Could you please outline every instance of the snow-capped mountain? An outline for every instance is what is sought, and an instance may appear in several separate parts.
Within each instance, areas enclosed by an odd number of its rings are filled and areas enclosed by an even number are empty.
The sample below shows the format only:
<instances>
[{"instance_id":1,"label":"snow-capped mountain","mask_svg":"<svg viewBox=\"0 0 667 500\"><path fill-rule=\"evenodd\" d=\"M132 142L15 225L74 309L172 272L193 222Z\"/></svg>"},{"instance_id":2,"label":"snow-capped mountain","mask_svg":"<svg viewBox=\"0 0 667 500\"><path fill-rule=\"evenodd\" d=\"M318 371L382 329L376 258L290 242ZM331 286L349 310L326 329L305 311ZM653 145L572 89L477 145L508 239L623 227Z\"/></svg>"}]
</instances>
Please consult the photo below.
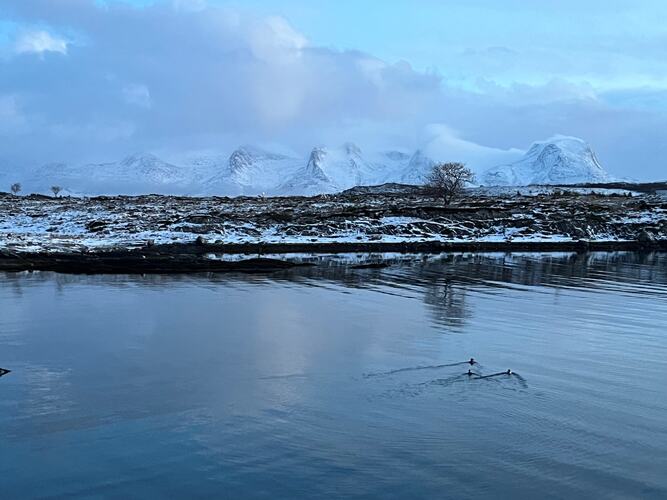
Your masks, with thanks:
<instances>
[{"instance_id":1,"label":"snow-capped mountain","mask_svg":"<svg viewBox=\"0 0 667 500\"><path fill-rule=\"evenodd\" d=\"M280 194L299 194L310 195L318 193L329 193L337 190L337 187L329 176L325 172L323 167L328 153L324 148L315 148L311 153L306 166L300 169L292 176L285 181L279 188Z\"/></svg>"},{"instance_id":2,"label":"snow-capped mountain","mask_svg":"<svg viewBox=\"0 0 667 500\"><path fill-rule=\"evenodd\" d=\"M417 150L412 156L397 182L401 182L405 184L420 185L424 184L424 180L435 164L435 161L426 155L421 150Z\"/></svg>"},{"instance_id":3,"label":"snow-capped mountain","mask_svg":"<svg viewBox=\"0 0 667 500\"><path fill-rule=\"evenodd\" d=\"M182 167L168 163L150 153L137 153L129 156L118 162L87 165L86 172L98 183L127 183L128 185L141 184L156 186L186 184L190 181L187 170Z\"/></svg>"},{"instance_id":4,"label":"snow-capped mountain","mask_svg":"<svg viewBox=\"0 0 667 500\"><path fill-rule=\"evenodd\" d=\"M126 157L119 161L94 164L74 165L63 163L49 163L34 170L26 183L27 189L39 192L47 192L53 184L61 186L67 193L113 194L166 193L184 193L193 182L192 173L186 168L168 163L150 153L138 153Z\"/></svg>"},{"instance_id":5,"label":"snow-capped mountain","mask_svg":"<svg viewBox=\"0 0 667 500\"><path fill-rule=\"evenodd\" d=\"M482 184L492 186L518 186L534 184L572 184L592 182L604 182L612 180L611 176L604 170L590 146L582 139L564 136L556 136L546 141L535 142L521 159L511 164L493 167L484 172L480 180Z\"/></svg>"},{"instance_id":6,"label":"snow-capped mountain","mask_svg":"<svg viewBox=\"0 0 667 500\"><path fill-rule=\"evenodd\" d=\"M293 175L303 164L301 159L279 154L268 152L260 148L249 146L244 146L234 151L229 157L225 165L221 167L216 166L216 171L205 183L205 191L209 193L257 194L274 191L286 179Z\"/></svg>"},{"instance_id":7,"label":"snow-capped mountain","mask_svg":"<svg viewBox=\"0 0 667 500\"><path fill-rule=\"evenodd\" d=\"M74 166L61 162L52 162L43 165L32 171L32 173L30 181L38 182L58 178L61 182L69 180L77 176L79 172L77 170Z\"/></svg>"},{"instance_id":8,"label":"snow-capped mountain","mask_svg":"<svg viewBox=\"0 0 667 500\"><path fill-rule=\"evenodd\" d=\"M347 143L338 148L317 147L313 149L305 166L297 171L280 186L279 192L286 194L306 194L329 193L344 190L354 186L381 183L386 176L391 174L395 160L385 156L384 161L373 161L365 158L360 148L352 143Z\"/></svg>"},{"instance_id":9,"label":"snow-capped mountain","mask_svg":"<svg viewBox=\"0 0 667 500\"><path fill-rule=\"evenodd\" d=\"M250 146L243 146L228 154L206 152L168 162L150 153L135 154L115 162L78 165L51 163L33 170L32 174L12 181L24 182L23 192L48 192L52 185L62 186L64 193L99 194L136 194L147 193L203 195L309 195L338 192L357 186L369 186L391 183L420 185L437 160L465 160L465 158L434 158L422 150L412 152L396 151L366 152L353 143L346 143L339 147L315 147L305 159L293 154L281 154ZM516 186L532 184L567 184L608 181L612 179L601 166L590 146L584 141L574 137L557 136L546 141L536 142L518 161L490 168L478 175L479 183L488 186ZM470 167L475 168L475 158L471 158ZM520 150L513 150L516 156L523 154ZM447 149L438 154L446 157Z\"/></svg>"},{"instance_id":10,"label":"snow-capped mountain","mask_svg":"<svg viewBox=\"0 0 667 500\"><path fill-rule=\"evenodd\" d=\"M113 178L117 178L120 172L121 175L131 180L137 176L148 182L155 183L172 183L181 181L186 179L185 173L182 168L166 162L154 155L145 153L132 155L125 158L118 163L104 164L97 166L96 174L99 178L101 174Z\"/></svg>"}]
</instances>

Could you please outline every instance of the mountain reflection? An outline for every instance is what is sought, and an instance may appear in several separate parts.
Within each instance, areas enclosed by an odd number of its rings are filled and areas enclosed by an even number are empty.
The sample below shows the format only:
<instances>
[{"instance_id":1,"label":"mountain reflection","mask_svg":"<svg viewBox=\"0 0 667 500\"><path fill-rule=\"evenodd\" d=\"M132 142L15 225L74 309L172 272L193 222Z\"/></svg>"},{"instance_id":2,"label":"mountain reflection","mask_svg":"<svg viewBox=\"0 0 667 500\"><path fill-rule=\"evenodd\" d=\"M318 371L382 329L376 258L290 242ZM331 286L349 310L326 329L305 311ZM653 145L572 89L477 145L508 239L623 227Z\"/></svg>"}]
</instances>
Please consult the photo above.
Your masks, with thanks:
<instances>
[{"instance_id":1,"label":"mountain reflection","mask_svg":"<svg viewBox=\"0 0 667 500\"><path fill-rule=\"evenodd\" d=\"M59 294L67 287L99 285L123 288L140 287L158 288L175 284L190 284L202 286L270 286L275 285L316 287L339 286L344 288L372 290L381 293L411 297L423 301L436 323L446 327L456 328L463 326L472 313L465 300L469 289L487 289L540 286L557 288L561 287L591 289L618 289L620 284L667 283L667 252L611 252L609 253L445 254L437 255L379 254L308 255L272 256L278 258L287 258L312 265L266 274L209 274L132 276L122 275L87 276L68 275L46 272L24 273L0 273L5 292L20 298L24 288L37 283L52 282ZM662 288L638 287L631 292L664 296ZM354 266L375 262L387 263L388 267L381 269L359 269Z\"/></svg>"}]
</instances>

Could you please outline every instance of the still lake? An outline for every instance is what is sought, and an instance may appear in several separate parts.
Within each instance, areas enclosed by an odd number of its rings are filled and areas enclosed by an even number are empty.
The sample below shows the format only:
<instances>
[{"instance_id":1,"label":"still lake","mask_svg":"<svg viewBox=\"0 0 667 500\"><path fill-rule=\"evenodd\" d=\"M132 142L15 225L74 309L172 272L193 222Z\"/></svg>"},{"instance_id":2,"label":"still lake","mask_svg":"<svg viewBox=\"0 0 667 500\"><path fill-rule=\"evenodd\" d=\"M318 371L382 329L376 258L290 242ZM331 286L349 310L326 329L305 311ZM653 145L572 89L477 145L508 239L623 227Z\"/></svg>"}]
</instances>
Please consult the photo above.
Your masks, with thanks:
<instances>
[{"instance_id":1,"label":"still lake","mask_svg":"<svg viewBox=\"0 0 667 500\"><path fill-rule=\"evenodd\" d=\"M594 254L389 256L393 265L384 269L354 269L355 256L311 258L317 265L266 275L78 276L43 273L0 274L0 366L13 371L0 379L0 493L3 499L52 498L667 498L667 254L598 253ZM510 369L517 374L481 379L464 375L470 368L481 376ZM456 364L474 356L479 365Z\"/></svg>"}]
</instances>

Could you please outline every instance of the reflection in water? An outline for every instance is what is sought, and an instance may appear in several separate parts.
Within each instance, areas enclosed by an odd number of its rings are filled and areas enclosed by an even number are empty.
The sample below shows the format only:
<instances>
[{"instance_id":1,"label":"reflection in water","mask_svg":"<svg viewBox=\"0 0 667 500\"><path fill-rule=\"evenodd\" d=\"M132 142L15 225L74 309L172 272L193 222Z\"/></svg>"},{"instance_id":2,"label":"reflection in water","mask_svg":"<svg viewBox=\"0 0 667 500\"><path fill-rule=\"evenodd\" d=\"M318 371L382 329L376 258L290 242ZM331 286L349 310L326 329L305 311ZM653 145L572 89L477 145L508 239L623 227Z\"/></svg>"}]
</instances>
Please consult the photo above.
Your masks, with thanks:
<instances>
[{"instance_id":1,"label":"reflection in water","mask_svg":"<svg viewBox=\"0 0 667 500\"><path fill-rule=\"evenodd\" d=\"M466 305L466 294L469 289L485 288L492 294L494 288L506 289L521 286L605 290L634 294L638 293L666 297L667 293L664 289L643 286L649 284L667 282L667 254L662 252L597 252L593 253L515 254L451 254L414 256L409 254L351 254L324 256L292 255L290 259L317 264L312 266L259 275L231 274L116 276L89 276L85 277L44 272L28 273L0 273L3 282L10 285L16 297L20 297L24 287L38 281L53 283L60 294L66 286L93 285L118 287L128 289L145 286L151 288L190 283L232 286L250 283L259 286L269 286L276 282L288 282L310 287L326 287L330 283L352 289L370 289L386 294L410 297L420 297L428 306L435 322L459 330L473 313ZM383 269L357 269L355 264L384 261L390 266Z\"/></svg>"},{"instance_id":2,"label":"reflection in water","mask_svg":"<svg viewBox=\"0 0 667 500\"><path fill-rule=\"evenodd\" d=\"M425 290L424 299L425 303L429 305L434 319L437 323L453 328L462 327L466 318L470 316L471 312L466 308L465 299L465 288L453 285L451 282L440 283L435 278L424 283Z\"/></svg>"},{"instance_id":3,"label":"reflection in water","mask_svg":"<svg viewBox=\"0 0 667 500\"><path fill-rule=\"evenodd\" d=\"M388 498L450 497L659 498L667 496L667 437L664 426L667 414L667 253L494 254L291 256L317 265L263 275L75 276L46 273L0 274L0 364L13 372L0 380L0 489L7 498L70 497L182 497L285 498L377 497ZM385 269L358 269L356 263L386 261Z\"/></svg>"}]
</instances>

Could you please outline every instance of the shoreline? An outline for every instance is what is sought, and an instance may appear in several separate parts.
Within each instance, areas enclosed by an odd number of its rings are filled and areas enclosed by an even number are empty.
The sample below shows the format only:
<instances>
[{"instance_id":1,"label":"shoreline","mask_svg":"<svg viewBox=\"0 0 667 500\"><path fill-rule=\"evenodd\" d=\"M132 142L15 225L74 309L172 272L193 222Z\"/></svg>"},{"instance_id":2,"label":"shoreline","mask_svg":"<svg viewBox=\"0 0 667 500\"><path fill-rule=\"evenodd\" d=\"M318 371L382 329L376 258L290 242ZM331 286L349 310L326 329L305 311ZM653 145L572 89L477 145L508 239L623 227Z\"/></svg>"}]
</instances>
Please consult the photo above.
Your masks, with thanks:
<instances>
[{"instance_id":1,"label":"shoreline","mask_svg":"<svg viewBox=\"0 0 667 500\"><path fill-rule=\"evenodd\" d=\"M49 199L0 197L0 271L44 270L71 273L126 273L265 272L298 265L298 259L285 254L397 253L402 254L427 254L469 252L565 252L667 250L667 200L659 196L626 192L529 188L525 193L468 191L455 202L445 207L440 200L412 190L386 191L381 187L314 197L207 199L147 195L139 197L105 197L86 199L57 198Z\"/></svg>"},{"instance_id":2,"label":"shoreline","mask_svg":"<svg viewBox=\"0 0 667 500\"><path fill-rule=\"evenodd\" d=\"M71 274L174 274L239 272L254 273L271 272L309 265L284 259L261 257L267 255L308 254L317 255L352 253L366 253L429 254L470 252L479 253L501 252L505 253L522 252L548 253L553 252L571 252L584 253L591 252L636 251L640 252L667 251L667 240L641 241L636 240L614 241L577 240L573 241L459 241L453 242L431 241L394 243L386 242L341 242L222 244L180 243L129 249L112 249L82 252L13 252L0 249L0 272L48 271ZM233 261L214 258L222 255L247 256L247 258Z\"/></svg>"}]
</instances>

